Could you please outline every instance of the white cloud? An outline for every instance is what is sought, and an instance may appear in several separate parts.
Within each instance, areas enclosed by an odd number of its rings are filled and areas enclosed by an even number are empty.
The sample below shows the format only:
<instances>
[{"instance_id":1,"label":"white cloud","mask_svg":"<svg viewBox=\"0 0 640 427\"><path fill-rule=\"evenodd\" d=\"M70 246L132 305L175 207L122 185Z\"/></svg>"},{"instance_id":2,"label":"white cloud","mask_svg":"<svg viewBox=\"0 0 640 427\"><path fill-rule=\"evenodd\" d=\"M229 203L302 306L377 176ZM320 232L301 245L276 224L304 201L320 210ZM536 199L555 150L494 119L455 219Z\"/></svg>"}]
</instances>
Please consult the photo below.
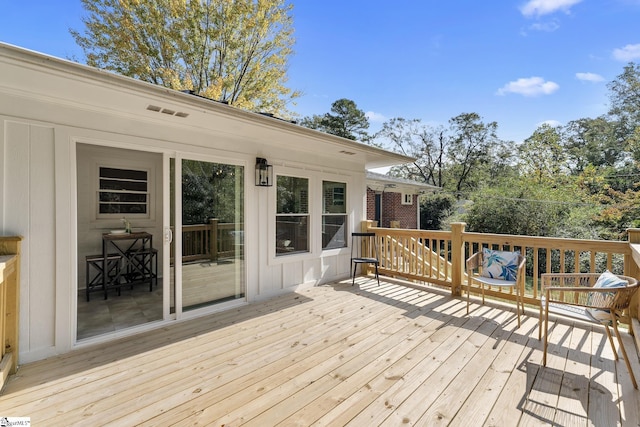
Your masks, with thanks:
<instances>
[{"instance_id":1,"label":"white cloud","mask_svg":"<svg viewBox=\"0 0 640 427\"><path fill-rule=\"evenodd\" d=\"M606 80L601 75L593 73L588 72L584 73L580 72L576 73L576 77L578 80L592 82L600 82Z\"/></svg>"},{"instance_id":2,"label":"white cloud","mask_svg":"<svg viewBox=\"0 0 640 427\"><path fill-rule=\"evenodd\" d=\"M523 15L527 17L532 16L540 16L553 13L559 10L569 13L571 7L581 2L583 0L529 0L527 3L520 7L520 10Z\"/></svg>"},{"instance_id":3,"label":"white cloud","mask_svg":"<svg viewBox=\"0 0 640 427\"><path fill-rule=\"evenodd\" d=\"M614 59L621 61L633 61L640 58L640 44L633 45L629 44L622 48L618 48L614 49L613 54Z\"/></svg>"},{"instance_id":4,"label":"white cloud","mask_svg":"<svg viewBox=\"0 0 640 427\"><path fill-rule=\"evenodd\" d=\"M371 122L378 123L382 123L386 121L388 119L382 114L370 111L365 113L365 115L369 120Z\"/></svg>"},{"instance_id":5,"label":"white cloud","mask_svg":"<svg viewBox=\"0 0 640 427\"><path fill-rule=\"evenodd\" d=\"M546 81L540 77L530 77L528 78L521 78L515 81L511 81L497 91L497 95L505 95L509 93L513 93L532 97L542 95L547 95L551 94L559 89L559 85L557 83L550 81Z\"/></svg>"}]
</instances>

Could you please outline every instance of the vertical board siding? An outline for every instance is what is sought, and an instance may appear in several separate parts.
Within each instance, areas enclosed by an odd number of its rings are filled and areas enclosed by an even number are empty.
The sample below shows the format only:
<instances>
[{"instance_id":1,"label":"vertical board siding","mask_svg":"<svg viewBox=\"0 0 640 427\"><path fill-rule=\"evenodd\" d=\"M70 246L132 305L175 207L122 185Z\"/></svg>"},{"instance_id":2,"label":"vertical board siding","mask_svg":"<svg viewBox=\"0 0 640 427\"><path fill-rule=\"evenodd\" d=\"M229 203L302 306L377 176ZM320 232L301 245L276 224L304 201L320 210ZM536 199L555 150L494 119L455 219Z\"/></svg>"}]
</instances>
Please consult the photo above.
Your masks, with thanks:
<instances>
[{"instance_id":1,"label":"vertical board siding","mask_svg":"<svg viewBox=\"0 0 640 427\"><path fill-rule=\"evenodd\" d=\"M12 186L6 186L5 203L5 232L24 235L20 292L20 343L21 353L38 352L45 352L55 344L55 281L56 274L55 263L55 193L54 136L52 128L5 121L5 162L6 174L11 177Z\"/></svg>"},{"instance_id":2,"label":"vertical board siding","mask_svg":"<svg viewBox=\"0 0 640 427\"><path fill-rule=\"evenodd\" d=\"M32 327L29 332L31 344L39 349L49 348L55 346L55 321L50 320L56 318L55 308L56 296L56 276L55 223L56 219L55 200L55 184L56 180L54 158L54 133L53 128L31 125L29 139L30 154L28 195L29 199L29 233L32 243L30 254L31 284L29 288L29 298L31 302L30 313Z\"/></svg>"}]
</instances>

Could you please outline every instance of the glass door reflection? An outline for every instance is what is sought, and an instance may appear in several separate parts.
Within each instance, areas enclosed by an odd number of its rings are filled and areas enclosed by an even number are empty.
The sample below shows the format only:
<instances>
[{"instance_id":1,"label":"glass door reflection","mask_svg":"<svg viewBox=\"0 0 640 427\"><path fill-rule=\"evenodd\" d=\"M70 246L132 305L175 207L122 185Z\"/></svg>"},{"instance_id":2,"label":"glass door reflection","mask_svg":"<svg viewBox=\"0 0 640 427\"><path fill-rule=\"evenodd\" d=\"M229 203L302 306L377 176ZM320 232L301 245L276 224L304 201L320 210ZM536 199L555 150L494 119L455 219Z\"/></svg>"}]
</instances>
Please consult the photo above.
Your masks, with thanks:
<instances>
[{"instance_id":1,"label":"glass door reflection","mask_svg":"<svg viewBox=\"0 0 640 427\"><path fill-rule=\"evenodd\" d=\"M187 159L181 159L181 200L181 239L175 239L181 246L173 251L181 257L181 268L177 270L180 275L174 279L179 280L182 310L186 311L245 297L244 260L244 171L242 166Z\"/></svg>"}]
</instances>

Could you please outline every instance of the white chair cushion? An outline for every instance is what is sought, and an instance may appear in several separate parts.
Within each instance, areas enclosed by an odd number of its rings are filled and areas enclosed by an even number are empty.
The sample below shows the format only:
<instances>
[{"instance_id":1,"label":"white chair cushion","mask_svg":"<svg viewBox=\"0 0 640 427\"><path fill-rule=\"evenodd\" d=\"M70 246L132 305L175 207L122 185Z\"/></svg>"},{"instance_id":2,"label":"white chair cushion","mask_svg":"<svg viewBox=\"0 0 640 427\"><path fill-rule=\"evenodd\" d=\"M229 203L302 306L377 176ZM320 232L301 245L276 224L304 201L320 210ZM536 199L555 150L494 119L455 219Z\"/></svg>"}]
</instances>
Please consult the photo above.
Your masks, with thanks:
<instances>
[{"instance_id":1,"label":"white chair cushion","mask_svg":"<svg viewBox=\"0 0 640 427\"><path fill-rule=\"evenodd\" d=\"M601 322L594 319L589 315L584 307L579 306L575 306L550 302L549 305L549 313L552 313L564 316L589 322ZM544 295L541 299L542 308L545 306L545 300Z\"/></svg>"},{"instance_id":2,"label":"white chair cushion","mask_svg":"<svg viewBox=\"0 0 640 427\"><path fill-rule=\"evenodd\" d=\"M616 288L628 286L628 281L624 280L607 270L601 274L593 287L596 288ZM594 321L604 323L611 321L610 311L606 310L591 308L587 308L586 311L588 315L592 317ZM593 298L598 297L605 298L609 297L612 298L614 294L612 293L592 293L589 297L589 301L591 302Z\"/></svg>"},{"instance_id":3,"label":"white chair cushion","mask_svg":"<svg viewBox=\"0 0 640 427\"><path fill-rule=\"evenodd\" d=\"M475 276L474 279L475 280L482 283L493 286L514 287L516 284L515 277L513 281L509 281L495 278L479 276Z\"/></svg>"}]
</instances>

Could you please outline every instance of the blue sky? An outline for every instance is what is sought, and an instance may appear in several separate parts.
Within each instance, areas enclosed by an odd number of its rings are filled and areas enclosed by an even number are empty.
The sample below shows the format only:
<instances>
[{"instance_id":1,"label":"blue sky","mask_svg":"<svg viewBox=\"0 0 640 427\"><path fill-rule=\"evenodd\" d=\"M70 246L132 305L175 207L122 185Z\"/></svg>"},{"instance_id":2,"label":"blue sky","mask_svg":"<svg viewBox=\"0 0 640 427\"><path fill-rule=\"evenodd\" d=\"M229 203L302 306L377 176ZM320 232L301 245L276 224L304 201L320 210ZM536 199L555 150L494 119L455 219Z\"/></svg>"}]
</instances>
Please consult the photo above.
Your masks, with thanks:
<instances>
[{"instance_id":1,"label":"blue sky","mask_svg":"<svg viewBox=\"0 0 640 427\"><path fill-rule=\"evenodd\" d=\"M640 0L356 0L294 0L295 54L290 61L288 86L304 93L290 109L303 116L327 113L334 101L341 98L351 99L370 116L371 131L378 130L383 122L394 117L417 118L430 125L446 125L449 119L463 113L476 112L487 122L496 121L500 138L520 142L526 138L542 123L564 124L572 120L604 114L608 108L607 83L618 76L629 61L640 62ZM81 17L84 13L79 0L0 0L0 41L59 57L82 57L82 52L69 34L69 28L82 30Z\"/></svg>"}]
</instances>

